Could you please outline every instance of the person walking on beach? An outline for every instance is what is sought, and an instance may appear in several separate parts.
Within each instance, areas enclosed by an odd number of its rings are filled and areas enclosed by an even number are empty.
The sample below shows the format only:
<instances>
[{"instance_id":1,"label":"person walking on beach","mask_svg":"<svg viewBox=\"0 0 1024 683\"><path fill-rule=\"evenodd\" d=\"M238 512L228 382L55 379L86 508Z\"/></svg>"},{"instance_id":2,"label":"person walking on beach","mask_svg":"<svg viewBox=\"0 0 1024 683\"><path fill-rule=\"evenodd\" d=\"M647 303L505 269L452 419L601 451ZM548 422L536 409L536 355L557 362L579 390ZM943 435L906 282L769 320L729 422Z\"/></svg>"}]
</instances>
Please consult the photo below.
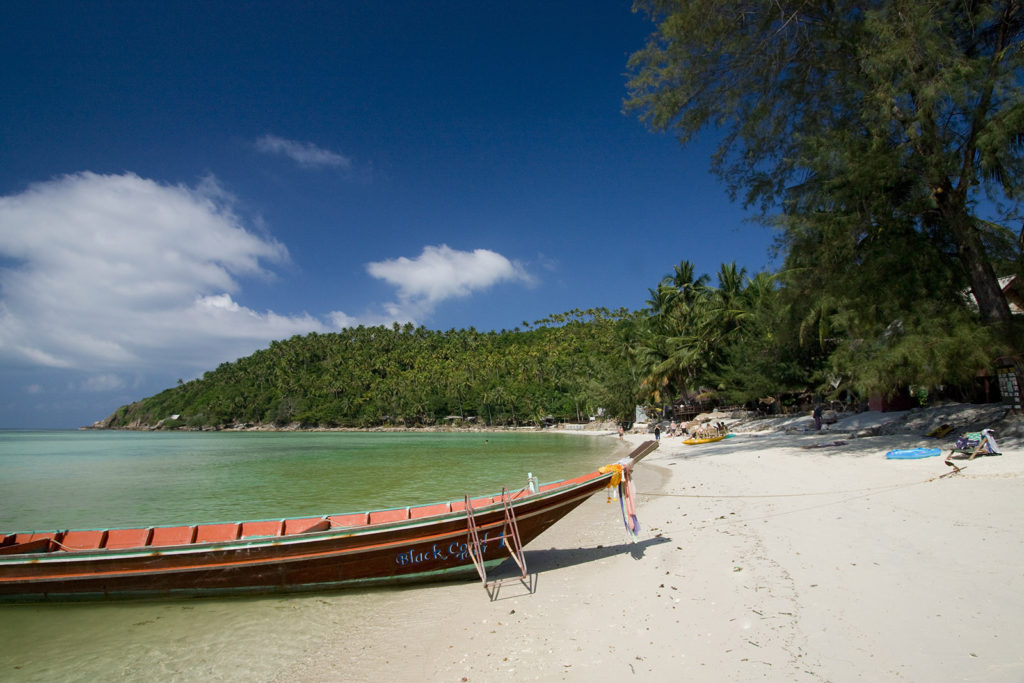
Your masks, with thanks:
<instances>
[{"instance_id":1,"label":"person walking on beach","mask_svg":"<svg viewBox=\"0 0 1024 683\"><path fill-rule=\"evenodd\" d=\"M625 439L624 438L624 429L622 425L619 425L618 429L618 433L620 441Z\"/></svg>"}]
</instances>

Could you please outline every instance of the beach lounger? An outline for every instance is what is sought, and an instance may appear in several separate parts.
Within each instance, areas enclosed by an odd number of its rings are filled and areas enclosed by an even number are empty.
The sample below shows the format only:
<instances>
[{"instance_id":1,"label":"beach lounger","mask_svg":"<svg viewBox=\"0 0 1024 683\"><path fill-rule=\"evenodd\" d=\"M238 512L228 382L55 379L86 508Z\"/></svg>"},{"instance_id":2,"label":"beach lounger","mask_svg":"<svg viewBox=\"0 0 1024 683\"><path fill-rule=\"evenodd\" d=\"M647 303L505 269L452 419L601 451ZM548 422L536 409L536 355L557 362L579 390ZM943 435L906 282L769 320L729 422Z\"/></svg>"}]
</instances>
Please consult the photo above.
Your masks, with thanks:
<instances>
[{"instance_id":1,"label":"beach lounger","mask_svg":"<svg viewBox=\"0 0 1024 683\"><path fill-rule=\"evenodd\" d=\"M961 469L952 462L953 458L972 460L980 455L999 455L998 445L991 429L985 429L980 432L970 432L961 436L950 449L945 461L946 465L953 467L956 473Z\"/></svg>"}]
</instances>

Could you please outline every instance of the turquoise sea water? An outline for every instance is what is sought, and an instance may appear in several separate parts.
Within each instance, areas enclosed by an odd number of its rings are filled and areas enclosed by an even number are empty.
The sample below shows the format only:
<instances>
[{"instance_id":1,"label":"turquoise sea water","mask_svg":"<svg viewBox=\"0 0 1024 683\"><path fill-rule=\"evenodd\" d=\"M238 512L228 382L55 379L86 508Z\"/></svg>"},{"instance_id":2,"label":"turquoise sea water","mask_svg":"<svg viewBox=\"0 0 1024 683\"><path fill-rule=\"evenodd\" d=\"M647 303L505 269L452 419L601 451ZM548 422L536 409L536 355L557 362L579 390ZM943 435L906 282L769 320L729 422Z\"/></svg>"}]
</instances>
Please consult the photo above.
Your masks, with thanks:
<instances>
[{"instance_id":1,"label":"turquoise sea water","mask_svg":"<svg viewBox=\"0 0 1024 683\"><path fill-rule=\"evenodd\" d=\"M12 531L214 522L325 514L428 503L522 487L530 471L543 482L572 477L608 462L615 440L539 433L463 433L243 432L191 433L75 431L0 431L0 531Z\"/></svg>"},{"instance_id":2,"label":"turquoise sea water","mask_svg":"<svg viewBox=\"0 0 1024 683\"><path fill-rule=\"evenodd\" d=\"M615 438L533 433L157 433L66 431L0 431L0 531L171 524L285 517L394 507L453 499L525 486L528 471L544 482L573 477L624 456L625 448ZM236 598L47 604L0 604L0 681L169 680L291 680L288 663L305 661L323 642L323 633L388 626L374 621L402 592L378 590ZM337 680L375 680L372 671L355 670Z\"/></svg>"}]
</instances>

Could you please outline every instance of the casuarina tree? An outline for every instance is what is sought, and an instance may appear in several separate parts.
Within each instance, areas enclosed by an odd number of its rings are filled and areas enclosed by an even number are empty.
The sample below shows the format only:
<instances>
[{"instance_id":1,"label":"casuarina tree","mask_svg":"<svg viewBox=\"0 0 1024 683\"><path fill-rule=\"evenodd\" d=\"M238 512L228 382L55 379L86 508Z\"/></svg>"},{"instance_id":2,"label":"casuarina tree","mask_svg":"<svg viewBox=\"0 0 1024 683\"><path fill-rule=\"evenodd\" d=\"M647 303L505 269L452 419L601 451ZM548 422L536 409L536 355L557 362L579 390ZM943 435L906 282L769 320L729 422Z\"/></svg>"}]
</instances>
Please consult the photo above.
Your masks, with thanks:
<instances>
[{"instance_id":1,"label":"casuarina tree","mask_svg":"<svg viewBox=\"0 0 1024 683\"><path fill-rule=\"evenodd\" d=\"M778 215L784 229L843 232L851 245L872 244L872 249L853 253L853 258L868 258L895 233L894 243L908 244L908 229L946 259L972 293L982 319L1001 331L1003 341L1014 344L1009 305L998 281L992 244L1007 244L999 224L1018 220L1024 168L1024 8L1019 1L920 0L860 1L725 0L708 3L679 0L637 0L636 8L649 14L658 26L643 48L631 56L627 108L655 130L675 132L684 144L706 129L723 139L711 165L746 202ZM997 224L978 219L981 201ZM907 253L908 267L913 267L914 253Z\"/></svg>"}]
</instances>

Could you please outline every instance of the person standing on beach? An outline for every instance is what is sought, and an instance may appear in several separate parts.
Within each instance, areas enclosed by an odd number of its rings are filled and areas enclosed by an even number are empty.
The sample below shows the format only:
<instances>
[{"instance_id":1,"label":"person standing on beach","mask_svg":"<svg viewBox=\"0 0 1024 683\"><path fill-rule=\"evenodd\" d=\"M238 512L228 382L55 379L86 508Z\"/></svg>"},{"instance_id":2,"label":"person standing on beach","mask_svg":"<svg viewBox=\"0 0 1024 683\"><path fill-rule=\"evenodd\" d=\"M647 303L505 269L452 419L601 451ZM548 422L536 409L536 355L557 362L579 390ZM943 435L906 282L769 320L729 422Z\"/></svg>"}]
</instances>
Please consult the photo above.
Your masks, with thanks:
<instances>
[{"instance_id":1,"label":"person standing on beach","mask_svg":"<svg viewBox=\"0 0 1024 683\"><path fill-rule=\"evenodd\" d=\"M660 426L656 426L654 430L654 434L655 438L656 441L660 441L660 437L661 433Z\"/></svg>"},{"instance_id":2,"label":"person standing on beach","mask_svg":"<svg viewBox=\"0 0 1024 683\"><path fill-rule=\"evenodd\" d=\"M625 439L624 438L624 429L622 425L619 425L618 429L618 433L620 441Z\"/></svg>"},{"instance_id":3,"label":"person standing on beach","mask_svg":"<svg viewBox=\"0 0 1024 683\"><path fill-rule=\"evenodd\" d=\"M816 431L820 431L822 423L822 409L820 405L816 405L812 412L812 416L814 421Z\"/></svg>"}]
</instances>

